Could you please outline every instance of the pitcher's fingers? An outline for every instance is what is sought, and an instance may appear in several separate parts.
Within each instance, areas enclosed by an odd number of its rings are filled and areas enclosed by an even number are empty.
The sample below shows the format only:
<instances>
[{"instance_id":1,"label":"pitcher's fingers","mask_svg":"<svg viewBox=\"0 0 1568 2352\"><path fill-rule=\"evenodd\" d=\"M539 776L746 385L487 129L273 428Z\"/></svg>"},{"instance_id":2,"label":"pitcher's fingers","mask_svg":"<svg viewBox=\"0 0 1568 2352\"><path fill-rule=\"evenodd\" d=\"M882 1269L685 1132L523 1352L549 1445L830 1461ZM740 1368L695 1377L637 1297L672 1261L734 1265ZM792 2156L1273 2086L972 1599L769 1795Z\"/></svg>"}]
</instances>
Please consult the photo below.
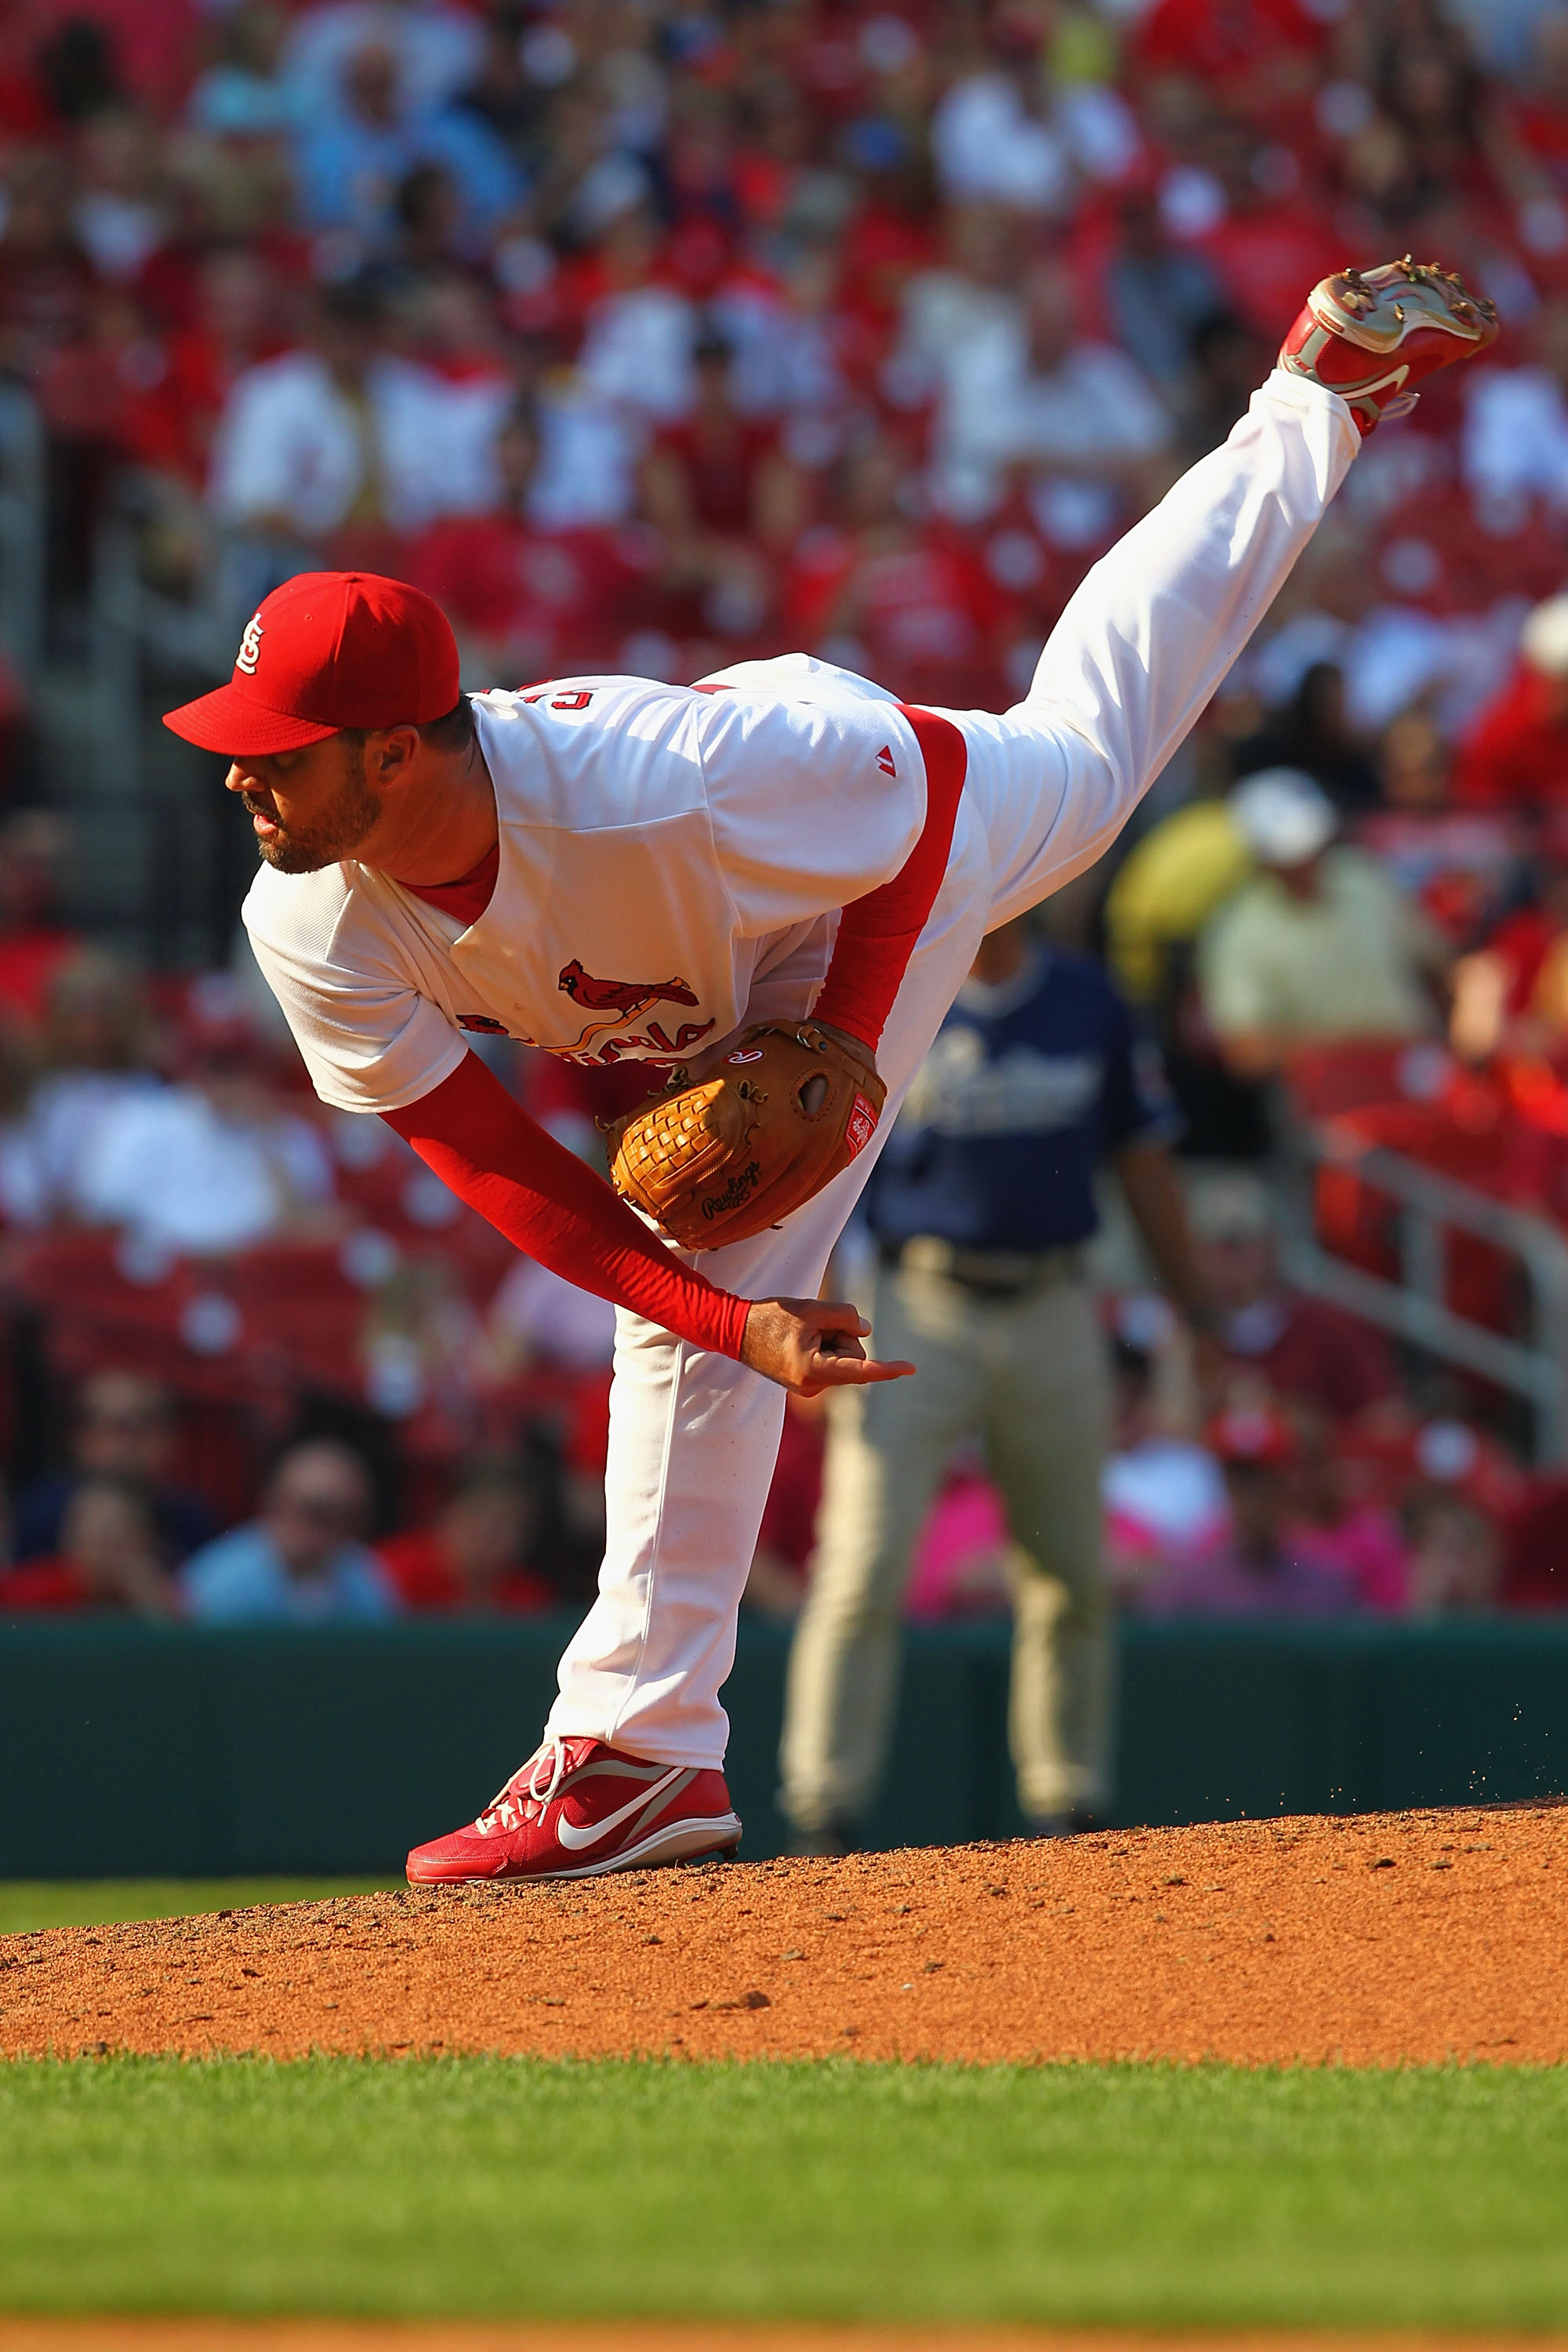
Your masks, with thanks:
<instances>
[{"instance_id":1,"label":"pitcher's fingers","mask_svg":"<svg viewBox=\"0 0 1568 2352\"><path fill-rule=\"evenodd\" d=\"M802 1319L819 1330L847 1333L863 1337L868 1336L871 1328L869 1322L852 1303L837 1301L821 1301L805 1310Z\"/></svg>"},{"instance_id":2,"label":"pitcher's fingers","mask_svg":"<svg viewBox=\"0 0 1568 2352\"><path fill-rule=\"evenodd\" d=\"M811 1376L822 1386L868 1384L913 1375L917 1369L914 1363L904 1360L874 1360L828 1356L820 1359Z\"/></svg>"}]
</instances>

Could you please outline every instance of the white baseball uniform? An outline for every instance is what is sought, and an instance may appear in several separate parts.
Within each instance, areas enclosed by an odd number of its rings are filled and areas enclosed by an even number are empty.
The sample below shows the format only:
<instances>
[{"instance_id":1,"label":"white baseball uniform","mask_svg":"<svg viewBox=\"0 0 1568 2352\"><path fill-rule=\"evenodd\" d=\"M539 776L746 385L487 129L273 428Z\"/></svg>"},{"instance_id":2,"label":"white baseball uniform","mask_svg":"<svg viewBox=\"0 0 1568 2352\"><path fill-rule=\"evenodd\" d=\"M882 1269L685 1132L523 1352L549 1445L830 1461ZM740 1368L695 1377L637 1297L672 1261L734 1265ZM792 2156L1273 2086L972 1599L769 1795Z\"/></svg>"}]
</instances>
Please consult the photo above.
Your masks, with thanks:
<instances>
[{"instance_id":1,"label":"white baseball uniform","mask_svg":"<svg viewBox=\"0 0 1568 2352\"><path fill-rule=\"evenodd\" d=\"M925 778L917 740L891 696L869 682L799 655L720 672L714 695L633 678L584 678L475 699L479 740L496 790L500 849L497 887L483 915L468 927L355 862L291 877L263 865L245 906L246 925L323 1100L349 1109L398 1110L431 1093L464 1059L463 1027L505 1032L584 1062L668 1058L720 1042L752 1019L808 1013L826 973L840 909L900 871L925 822ZM1338 396L1277 370L1222 446L1199 462L1087 577L1050 637L1026 698L1005 713L943 711L965 738L968 768L945 879L907 969L877 1055L888 1091L884 1135L985 933L1092 865L1202 712L1289 573L1360 446L1351 411ZM594 1736L652 1760L719 1767L729 1727L719 1699L778 1443L783 1391L760 1375L619 1309L606 1487L607 1539L597 1599L563 1656L551 1733ZM710 1278L740 1297L812 1296L875 1156L876 1144L778 1228L700 1257Z\"/></svg>"}]
</instances>

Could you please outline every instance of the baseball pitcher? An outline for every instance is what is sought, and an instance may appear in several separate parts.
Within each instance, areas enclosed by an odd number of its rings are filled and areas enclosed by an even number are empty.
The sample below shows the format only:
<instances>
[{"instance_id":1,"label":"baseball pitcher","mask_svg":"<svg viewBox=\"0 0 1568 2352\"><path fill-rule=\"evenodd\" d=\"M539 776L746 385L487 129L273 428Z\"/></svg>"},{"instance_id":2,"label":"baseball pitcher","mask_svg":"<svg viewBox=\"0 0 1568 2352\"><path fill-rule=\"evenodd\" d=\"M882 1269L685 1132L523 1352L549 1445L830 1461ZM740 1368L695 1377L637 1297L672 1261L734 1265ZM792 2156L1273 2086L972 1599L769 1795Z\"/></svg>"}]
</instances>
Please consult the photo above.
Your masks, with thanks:
<instances>
[{"instance_id":1,"label":"baseball pitcher","mask_svg":"<svg viewBox=\"0 0 1568 2352\"><path fill-rule=\"evenodd\" d=\"M908 708L872 683L804 656L736 666L693 688L598 676L464 698L451 629L433 602L401 583L356 573L304 574L269 595L246 630L230 683L167 716L176 733L230 760L226 782L252 815L261 865L243 911L252 942L324 1102L386 1118L438 1175L523 1250L618 1307L603 1559L597 1599L566 1650L544 1741L475 1822L410 1853L415 1884L584 1876L731 1850L742 1834L722 1776L728 1722L719 1700L779 1438L784 1392L902 1377L911 1367L868 1360L856 1307L815 1298L827 1260L893 1115L987 932L1096 861L1215 693L1323 514L1366 431L1409 401L1416 381L1494 340L1496 312L1449 273L1407 262L1331 278L1315 289L1247 415L1085 579L1045 649L1026 698L1004 714ZM668 1084L615 1135L612 1189L538 1129L469 1051L465 1033L502 1034L588 1064L647 1061Z\"/></svg>"}]
</instances>

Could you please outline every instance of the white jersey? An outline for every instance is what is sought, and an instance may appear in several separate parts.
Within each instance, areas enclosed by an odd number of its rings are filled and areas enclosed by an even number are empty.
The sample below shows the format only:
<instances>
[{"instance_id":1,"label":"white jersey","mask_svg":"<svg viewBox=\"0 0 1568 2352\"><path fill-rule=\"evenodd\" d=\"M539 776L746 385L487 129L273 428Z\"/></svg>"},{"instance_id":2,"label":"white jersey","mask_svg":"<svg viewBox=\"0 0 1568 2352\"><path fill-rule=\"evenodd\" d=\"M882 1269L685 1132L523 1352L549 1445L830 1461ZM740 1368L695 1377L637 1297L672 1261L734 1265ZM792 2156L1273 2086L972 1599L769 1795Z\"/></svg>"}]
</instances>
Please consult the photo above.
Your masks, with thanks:
<instances>
[{"instance_id":1,"label":"white jersey","mask_svg":"<svg viewBox=\"0 0 1568 2352\"><path fill-rule=\"evenodd\" d=\"M496 790L500 863L486 911L468 927L380 873L352 860L294 877L263 865L243 908L247 929L323 1101L344 1109L389 1112L418 1101L455 1071L467 1051L464 1032L508 1035L583 1064L679 1057L767 1013L800 1006L802 987L825 976L840 910L900 871L924 826L926 773L913 730L885 690L802 655L720 672L726 690L714 694L630 677L584 677L474 698L479 740Z\"/></svg>"}]
</instances>

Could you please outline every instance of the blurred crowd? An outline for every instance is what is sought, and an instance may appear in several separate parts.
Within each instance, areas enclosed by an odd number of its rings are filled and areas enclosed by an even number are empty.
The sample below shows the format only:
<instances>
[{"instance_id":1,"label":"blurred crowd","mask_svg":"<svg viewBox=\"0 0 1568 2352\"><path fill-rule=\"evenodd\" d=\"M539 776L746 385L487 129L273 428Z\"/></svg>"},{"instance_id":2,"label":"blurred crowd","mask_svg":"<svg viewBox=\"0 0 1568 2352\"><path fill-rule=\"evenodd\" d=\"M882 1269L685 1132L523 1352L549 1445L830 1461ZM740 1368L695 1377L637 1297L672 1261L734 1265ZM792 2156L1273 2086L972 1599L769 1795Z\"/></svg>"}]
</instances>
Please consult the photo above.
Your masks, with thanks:
<instances>
[{"instance_id":1,"label":"blurred crowd","mask_svg":"<svg viewBox=\"0 0 1568 2352\"><path fill-rule=\"evenodd\" d=\"M263 593L300 569L354 565L415 580L451 614L473 688L611 667L688 682L727 660L804 646L926 703L1004 707L1095 557L1231 427L1312 282L1345 261L1439 257L1497 299L1506 331L1484 365L1437 378L1410 421L1378 432L1259 635L1113 856L1047 909L1053 940L1103 960L1167 1070L1208 1310L1197 1340L1138 1269L1107 1259L1100 1310L1116 1365L1116 1438L1104 1479L1106 1545L1121 1605L1143 1612L1416 1613L1552 1601L1558 1483L1528 1468L1529 1425L1510 1402L1291 1287L1281 1270L1279 1154L1288 1119L1328 1118L1552 1225L1568 1216L1568 16L1558 0L16 0L0 19L0 372L35 401L46 437L49 645L79 643L99 525L119 482L135 483L136 559L148 586L238 631ZM10 1507L0 1607L121 1606L205 1617L576 1605L592 1580L611 1330L600 1306L506 1255L378 1122L322 1115L247 961L194 977L132 973L58 913L68 843L26 763L26 698L0 677L0 1169ZM959 1452L921 1533L909 1607L930 1617L1005 1605L1009 1529L983 1462ZM793 1407L752 1585L756 1608L793 1615L816 1541L823 1425ZM590 1158L615 1088L504 1047L497 1066L539 1118ZM1370 1273L1397 1273L1396 1237L1350 1181L1319 1186L1318 1238ZM1498 1251L1450 1250L1449 1304L1498 1334L1527 1338L1517 1282Z\"/></svg>"}]
</instances>

